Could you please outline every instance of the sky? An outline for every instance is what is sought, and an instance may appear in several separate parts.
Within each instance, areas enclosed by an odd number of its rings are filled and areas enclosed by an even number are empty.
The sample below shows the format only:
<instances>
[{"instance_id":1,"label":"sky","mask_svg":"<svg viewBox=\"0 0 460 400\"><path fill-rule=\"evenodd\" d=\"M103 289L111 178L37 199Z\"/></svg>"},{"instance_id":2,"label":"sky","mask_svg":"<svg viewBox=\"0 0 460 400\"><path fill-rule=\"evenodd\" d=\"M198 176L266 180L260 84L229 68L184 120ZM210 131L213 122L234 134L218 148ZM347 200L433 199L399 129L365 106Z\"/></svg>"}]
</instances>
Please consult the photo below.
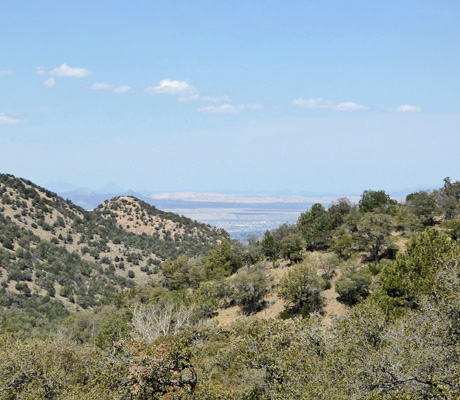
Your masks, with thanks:
<instances>
[{"instance_id":1,"label":"sky","mask_svg":"<svg viewBox=\"0 0 460 400\"><path fill-rule=\"evenodd\" d=\"M456 0L283 0L209 0L131 1L109 0L50 1L0 0L0 172L22 177L46 187L51 182L66 182L93 189L111 185L152 193L171 192L197 192L265 194L359 194L368 189L393 192L442 186L444 177L460 180L460 2Z\"/></svg>"}]
</instances>

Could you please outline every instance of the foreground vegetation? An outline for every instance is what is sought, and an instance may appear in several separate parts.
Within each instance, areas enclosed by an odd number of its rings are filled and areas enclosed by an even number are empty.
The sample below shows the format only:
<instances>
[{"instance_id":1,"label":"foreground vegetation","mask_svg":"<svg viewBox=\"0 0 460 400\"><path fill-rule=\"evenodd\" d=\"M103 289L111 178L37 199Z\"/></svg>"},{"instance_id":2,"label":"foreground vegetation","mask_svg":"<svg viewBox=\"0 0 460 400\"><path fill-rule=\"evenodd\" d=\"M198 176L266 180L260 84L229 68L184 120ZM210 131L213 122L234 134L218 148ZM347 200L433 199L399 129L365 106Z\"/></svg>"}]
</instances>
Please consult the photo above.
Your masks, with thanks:
<instances>
[{"instance_id":1,"label":"foreground vegetation","mask_svg":"<svg viewBox=\"0 0 460 400\"><path fill-rule=\"evenodd\" d=\"M47 398L190 399L455 399L460 391L460 293L459 275L460 183L446 178L443 187L436 191L412 193L403 205L393 200L383 191L364 191L358 206L343 198L327 209L317 204L300 216L296 225L284 225L260 238L250 238L248 246L224 238L204 255L182 254L162 260L145 283L113 286L115 290L109 294L97 292L98 279L107 283L116 276L103 266L95 276L94 265L78 256L18 228L7 217L1 220L4 232L17 232L7 237L28 238L29 247L21 259L17 239L11 240L13 248L3 240L2 266L6 272L28 273L19 266L37 258L46 259L39 251L44 246L60 270L53 276L52 260L35 262L50 280L52 276L80 283L72 286L69 295L81 287L91 304L75 313L48 292L45 296L35 293L26 280L9 279L0 299L3 308L0 332L0 398L11 399ZM28 302L36 309L36 317L21 326L23 307L11 305ZM239 309L238 317L224 323L222 317L228 309ZM333 312L330 304L342 305ZM38 279L36 267L32 279ZM271 318L273 309L280 310Z\"/></svg>"}]
</instances>

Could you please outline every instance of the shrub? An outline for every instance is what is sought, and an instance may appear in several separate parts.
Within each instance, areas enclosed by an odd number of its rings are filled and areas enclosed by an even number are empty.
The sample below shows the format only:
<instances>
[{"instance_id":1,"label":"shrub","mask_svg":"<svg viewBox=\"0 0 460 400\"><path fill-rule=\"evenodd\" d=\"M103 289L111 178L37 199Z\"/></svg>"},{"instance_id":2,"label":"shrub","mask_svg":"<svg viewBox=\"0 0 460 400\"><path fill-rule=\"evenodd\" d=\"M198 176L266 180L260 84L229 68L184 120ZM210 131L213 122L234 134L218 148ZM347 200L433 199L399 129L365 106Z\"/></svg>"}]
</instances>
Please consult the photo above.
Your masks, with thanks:
<instances>
[{"instance_id":1,"label":"shrub","mask_svg":"<svg viewBox=\"0 0 460 400\"><path fill-rule=\"evenodd\" d=\"M325 283L324 279L318 276L315 268L307 264L300 264L289 269L281 279L279 289L279 296L288 302L290 307L287 311L294 313L298 313L303 312L303 314L312 312L321 312L324 304L324 299L321 295L321 291L325 290Z\"/></svg>"},{"instance_id":2,"label":"shrub","mask_svg":"<svg viewBox=\"0 0 460 400\"><path fill-rule=\"evenodd\" d=\"M336 282L336 291L339 295L338 300L341 302L351 306L360 302L370 294L369 289L371 282L371 273L367 270L362 269L361 271L353 270L349 273L340 277Z\"/></svg>"}]
</instances>

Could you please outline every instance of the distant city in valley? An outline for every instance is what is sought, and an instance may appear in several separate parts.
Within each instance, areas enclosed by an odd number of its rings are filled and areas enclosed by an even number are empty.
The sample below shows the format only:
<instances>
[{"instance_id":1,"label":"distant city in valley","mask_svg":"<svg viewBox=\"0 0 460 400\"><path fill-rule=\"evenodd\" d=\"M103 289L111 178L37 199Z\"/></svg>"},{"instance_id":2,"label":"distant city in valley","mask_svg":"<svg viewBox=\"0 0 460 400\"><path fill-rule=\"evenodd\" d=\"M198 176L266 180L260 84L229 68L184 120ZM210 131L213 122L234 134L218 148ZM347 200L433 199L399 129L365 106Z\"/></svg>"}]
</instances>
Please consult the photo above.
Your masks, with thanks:
<instances>
[{"instance_id":1,"label":"distant city in valley","mask_svg":"<svg viewBox=\"0 0 460 400\"><path fill-rule=\"evenodd\" d=\"M151 199L151 203L165 211L169 211L224 229L234 238L243 240L252 235L262 235L266 230L274 229L285 223L296 223L298 218L301 213L311 208L312 204L319 203L327 207L341 196L320 196L316 197L268 195L251 196L247 195L231 195L204 193L173 193L147 196ZM359 196L349 196L351 202L359 201Z\"/></svg>"},{"instance_id":2,"label":"distant city in valley","mask_svg":"<svg viewBox=\"0 0 460 400\"><path fill-rule=\"evenodd\" d=\"M243 240L252 235L262 235L266 230L274 229L285 223L296 223L298 218L301 213L311 208L312 204L319 203L327 207L339 198L344 196L306 196L284 195L243 195L187 192L188 193L165 193L149 195L145 195L132 191L125 191L118 193L100 193L81 188L65 192L57 191L61 196L88 210L95 208L104 201L121 194L134 196L164 211L173 212L216 227L225 229L233 238ZM354 203L359 202L359 196L346 196Z\"/></svg>"}]
</instances>

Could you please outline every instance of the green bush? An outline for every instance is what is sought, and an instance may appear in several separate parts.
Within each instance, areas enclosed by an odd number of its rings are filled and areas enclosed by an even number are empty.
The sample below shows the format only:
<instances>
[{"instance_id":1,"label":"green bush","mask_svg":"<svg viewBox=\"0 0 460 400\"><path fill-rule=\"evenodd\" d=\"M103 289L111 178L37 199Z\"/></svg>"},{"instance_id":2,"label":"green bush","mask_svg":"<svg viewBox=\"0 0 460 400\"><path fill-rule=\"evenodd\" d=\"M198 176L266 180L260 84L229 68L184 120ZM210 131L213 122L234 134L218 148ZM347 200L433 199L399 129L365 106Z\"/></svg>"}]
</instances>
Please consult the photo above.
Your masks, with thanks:
<instances>
[{"instance_id":1,"label":"green bush","mask_svg":"<svg viewBox=\"0 0 460 400\"><path fill-rule=\"evenodd\" d=\"M337 279L336 284L336 291L339 295L338 300L350 306L354 305L360 302L368 296L370 292L369 290L371 283L371 273L367 270L364 269L360 270L353 270Z\"/></svg>"},{"instance_id":2,"label":"green bush","mask_svg":"<svg viewBox=\"0 0 460 400\"><path fill-rule=\"evenodd\" d=\"M325 288L325 280L317 275L316 269L310 265L306 264L298 264L289 269L280 280L279 291L279 296L287 302L288 306L287 311L294 313L300 313L303 309L303 313L307 312L321 312L324 305L324 299L321 293Z\"/></svg>"}]
</instances>

